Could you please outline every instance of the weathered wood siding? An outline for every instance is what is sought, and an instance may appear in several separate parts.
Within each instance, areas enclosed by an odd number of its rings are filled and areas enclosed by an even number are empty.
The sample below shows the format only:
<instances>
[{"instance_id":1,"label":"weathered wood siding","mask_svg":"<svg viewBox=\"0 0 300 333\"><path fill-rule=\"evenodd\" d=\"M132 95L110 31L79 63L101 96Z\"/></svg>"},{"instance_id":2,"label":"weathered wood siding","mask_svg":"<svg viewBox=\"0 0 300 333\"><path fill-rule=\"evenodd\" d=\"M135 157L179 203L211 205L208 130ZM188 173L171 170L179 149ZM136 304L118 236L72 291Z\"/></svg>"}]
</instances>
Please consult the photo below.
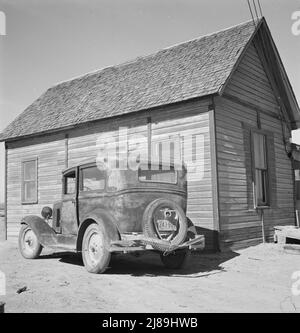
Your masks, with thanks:
<instances>
[{"instance_id":1,"label":"weathered wood siding","mask_svg":"<svg viewBox=\"0 0 300 333\"><path fill-rule=\"evenodd\" d=\"M251 162L249 142L247 138L247 127L257 128L259 116L262 130L266 130L272 134L268 146L272 161L270 167L273 171L271 195L272 199L271 208L265 210L265 228L266 236L270 239L273 234L273 225L294 224L294 186L292 166L290 161L285 152L281 123L278 119L278 105L262 64L254 46L250 46L243 58L225 91L225 97L216 100L216 136L217 144L220 218L221 240L224 245L244 246L260 242L262 238L261 221L257 213L253 208L253 195L252 190L249 186L249 179L251 184L252 180L248 170Z\"/></svg>"},{"instance_id":2,"label":"weathered wood siding","mask_svg":"<svg viewBox=\"0 0 300 333\"><path fill-rule=\"evenodd\" d=\"M183 147L186 147L183 152L183 160L188 163L194 158L196 168L194 172L188 172L188 192L187 215L198 228L198 233L205 234L207 248L212 248L214 245L213 233L214 227L214 207L212 182L211 155L210 142L211 144L209 122L208 103L193 102L187 105L185 109L177 107L164 112L155 112L152 116L152 140L155 141L167 140L169 138L179 136L184 139Z\"/></svg>"},{"instance_id":3,"label":"weathered wood siding","mask_svg":"<svg viewBox=\"0 0 300 333\"><path fill-rule=\"evenodd\" d=\"M184 140L188 140L191 147L184 152L184 161L192 160L192 152L199 148L201 153L196 155L199 159L196 164L201 172L188 173L188 205L187 215L198 227L200 232L206 234L208 247L212 247L213 211L211 165L209 119L209 114L208 110L209 100L179 104L137 114L96 122L80 128L71 130L58 136L48 136L44 143L38 138L10 144L8 151L8 183L7 194L8 214L7 218L8 226L8 237L17 236L21 217L28 214L40 214L41 208L46 205L50 205L61 197L61 173L67 163L70 167L96 158L100 150L96 140L100 143L105 139L110 142L115 141L121 143L123 139L119 137L119 128L128 128L128 135L130 140L129 151L133 149L136 143L142 144L147 150L147 139L151 130L151 139L156 142L174 137L184 137ZM21 161L25 158L29 158L38 156L38 205L21 205ZM200 148L192 142L196 136L200 137ZM67 143L64 135L68 136ZM141 140L144 136L145 140Z\"/></svg>"},{"instance_id":4,"label":"weathered wood siding","mask_svg":"<svg viewBox=\"0 0 300 333\"><path fill-rule=\"evenodd\" d=\"M47 141L37 138L29 140L24 140L20 142L12 143L8 146L7 191L7 236L8 238L17 236L19 231L21 218L26 215L35 214L39 215L43 206L50 205L55 201L61 198L61 173L64 167L64 141L63 136L49 136ZM38 157L38 204L21 204L21 184L22 183L21 172L22 160L33 157Z\"/></svg>"}]
</instances>

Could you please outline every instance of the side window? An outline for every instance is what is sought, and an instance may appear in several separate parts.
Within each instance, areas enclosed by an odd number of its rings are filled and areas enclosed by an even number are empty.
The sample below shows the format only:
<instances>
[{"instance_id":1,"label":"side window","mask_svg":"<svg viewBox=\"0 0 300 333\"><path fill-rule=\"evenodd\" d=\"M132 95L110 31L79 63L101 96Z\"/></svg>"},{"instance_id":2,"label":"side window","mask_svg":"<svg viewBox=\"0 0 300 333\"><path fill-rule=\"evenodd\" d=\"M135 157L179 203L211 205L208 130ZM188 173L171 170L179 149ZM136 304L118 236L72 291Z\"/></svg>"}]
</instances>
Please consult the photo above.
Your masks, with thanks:
<instances>
[{"instance_id":1,"label":"side window","mask_svg":"<svg viewBox=\"0 0 300 333\"><path fill-rule=\"evenodd\" d=\"M76 174L75 170L69 173L64 176L64 194L74 194L76 191Z\"/></svg>"},{"instance_id":2,"label":"side window","mask_svg":"<svg viewBox=\"0 0 300 333\"><path fill-rule=\"evenodd\" d=\"M106 174L105 172L100 170L95 166L91 167L88 167L81 170L81 179L80 190L83 191L97 191L102 190L102 192L105 188L106 178Z\"/></svg>"},{"instance_id":3,"label":"side window","mask_svg":"<svg viewBox=\"0 0 300 333\"><path fill-rule=\"evenodd\" d=\"M38 199L38 194L37 173L37 168L38 164L37 162L37 158L33 158L35 159L23 161L22 164L22 203L37 203Z\"/></svg>"},{"instance_id":4,"label":"side window","mask_svg":"<svg viewBox=\"0 0 300 333\"><path fill-rule=\"evenodd\" d=\"M252 160L253 158L252 164L254 168L254 174L255 194L256 206L269 206L269 194L268 173L267 156L266 135L256 132L252 132L253 153Z\"/></svg>"}]
</instances>

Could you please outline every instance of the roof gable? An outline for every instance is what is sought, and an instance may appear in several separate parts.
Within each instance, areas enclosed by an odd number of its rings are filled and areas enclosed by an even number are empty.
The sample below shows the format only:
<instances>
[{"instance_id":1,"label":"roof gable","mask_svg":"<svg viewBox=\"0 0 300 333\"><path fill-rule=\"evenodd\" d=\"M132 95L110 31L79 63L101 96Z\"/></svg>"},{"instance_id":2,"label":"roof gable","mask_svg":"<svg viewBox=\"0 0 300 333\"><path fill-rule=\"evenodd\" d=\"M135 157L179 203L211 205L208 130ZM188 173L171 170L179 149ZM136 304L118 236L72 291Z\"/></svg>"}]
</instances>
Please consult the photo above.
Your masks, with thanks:
<instances>
[{"instance_id":1,"label":"roof gable","mask_svg":"<svg viewBox=\"0 0 300 333\"><path fill-rule=\"evenodd\" d=\"M247 95L247 99L254 105L262 106L267 110L279 114L277 108L279 108L281 115L285 120L288 126L292 130L300 127L300 112L298 104L286 72L268 26L264 18L258 23L256 31L241 55L227 81L220 93L230 94L232 89L234 94L239 90L238 95L242 94L240 92L241 84L245 85L248 80L246 90L253 93ZM248 73L246 67L249 60L251 69ZM237 97L243 99L242 95ZM273 108L276 104L276 109Z\"/></svg>"},{"instance_id":2,"label":"roof gable","mask_svg":"<svg viewBox=\"0 0 300 333\"><path fill-rule=\"evenodd\" d=\"M266 71L266 73L270 82L283 116L292 128L290 129L297 129L300 124L300 109L290 82L284 67L279 53L265 19L262 19L262 23L253 40L257 51Z\"/></svg>"}]
</instances>

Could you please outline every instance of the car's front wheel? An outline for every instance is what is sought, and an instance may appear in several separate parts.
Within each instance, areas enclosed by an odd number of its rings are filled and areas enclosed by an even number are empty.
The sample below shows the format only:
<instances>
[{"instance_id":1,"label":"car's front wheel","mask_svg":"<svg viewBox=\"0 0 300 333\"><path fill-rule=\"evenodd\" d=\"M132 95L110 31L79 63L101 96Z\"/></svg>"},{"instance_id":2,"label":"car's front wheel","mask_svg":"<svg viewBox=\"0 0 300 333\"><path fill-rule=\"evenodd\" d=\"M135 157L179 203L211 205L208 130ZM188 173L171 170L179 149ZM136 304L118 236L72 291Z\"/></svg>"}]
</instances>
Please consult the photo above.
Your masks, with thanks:
<instances>
[{"instance_id":1,"label":"car's front wheel","mask_svg":"<svg viewBox=\"0 0 300 333\"><path fill-rule=\"evenodd\" d=\"M88 226L84 234L82 246L82 256L85 267L88 272L97 274L98 273L103 273L107 268L109 264L111 258L111 254L109 251L109 246L104 227L95 223Z\"/></svg>"},{"instance_id":2,"label":"car's front wheel","mask_svg":"<svg viewBox=\"0 0 300 333\"><path fill-rule=\"evenodd\" d=\"M166 254L165 253L161 253L160 256L162 262L165 266L166 268L171 269L179 269L183 267L184 266L189 255L189 250L184 249L182 250L177 250L177 251Z\"/></svg>"},{"instance_id":3,"label":"car's front wheel","mask_svg":"<svg viewBox=\"0 0 300 333\"><path fill-rule=\"evenodd\" d=\"M27 259L34 259L38 258L41 252L43 247L42 246L39 242L37 237L34 231L27 225L22 225L22 226L19 233L19 249L22 256Z\"/></svg>"}]
</instances>

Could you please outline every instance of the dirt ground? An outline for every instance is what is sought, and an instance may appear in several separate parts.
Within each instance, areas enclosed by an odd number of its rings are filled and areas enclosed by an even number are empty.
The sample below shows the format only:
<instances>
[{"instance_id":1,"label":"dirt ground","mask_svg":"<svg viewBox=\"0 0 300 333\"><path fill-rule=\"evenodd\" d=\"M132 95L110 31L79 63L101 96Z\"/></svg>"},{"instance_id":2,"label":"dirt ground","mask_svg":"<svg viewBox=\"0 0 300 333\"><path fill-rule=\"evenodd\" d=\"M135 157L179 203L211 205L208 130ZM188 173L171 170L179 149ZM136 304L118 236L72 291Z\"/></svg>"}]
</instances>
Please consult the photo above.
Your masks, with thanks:
<instances>
[{"instance_id":1,"label":"dirt ground","mask_svg":"<svg viewBox=\"0 0 300 333\"><path fill-rule=\"evenodd\" d=\"M279 245L272 244L260 245L235 252L212 254L192 255L184 270L169 270L163 267L157 254L148 253L138 258L128 255L115 256L111 263L111 268L103 275L94 275L85 271L80 257L69 253L55 253L43 250L41 258L34 260L26 260L21 257L14 242L2 242L0 246L0 270L6 274L6 296L0 296L0 301L5 301L5 312L154 312L300 312L300 296L293 296L291 289L294 281L291 276L296 271L300 271L300 255L285 253ZM26 286L27 290L18 295L17 290Z\"/></svg>"}]
</instances>

